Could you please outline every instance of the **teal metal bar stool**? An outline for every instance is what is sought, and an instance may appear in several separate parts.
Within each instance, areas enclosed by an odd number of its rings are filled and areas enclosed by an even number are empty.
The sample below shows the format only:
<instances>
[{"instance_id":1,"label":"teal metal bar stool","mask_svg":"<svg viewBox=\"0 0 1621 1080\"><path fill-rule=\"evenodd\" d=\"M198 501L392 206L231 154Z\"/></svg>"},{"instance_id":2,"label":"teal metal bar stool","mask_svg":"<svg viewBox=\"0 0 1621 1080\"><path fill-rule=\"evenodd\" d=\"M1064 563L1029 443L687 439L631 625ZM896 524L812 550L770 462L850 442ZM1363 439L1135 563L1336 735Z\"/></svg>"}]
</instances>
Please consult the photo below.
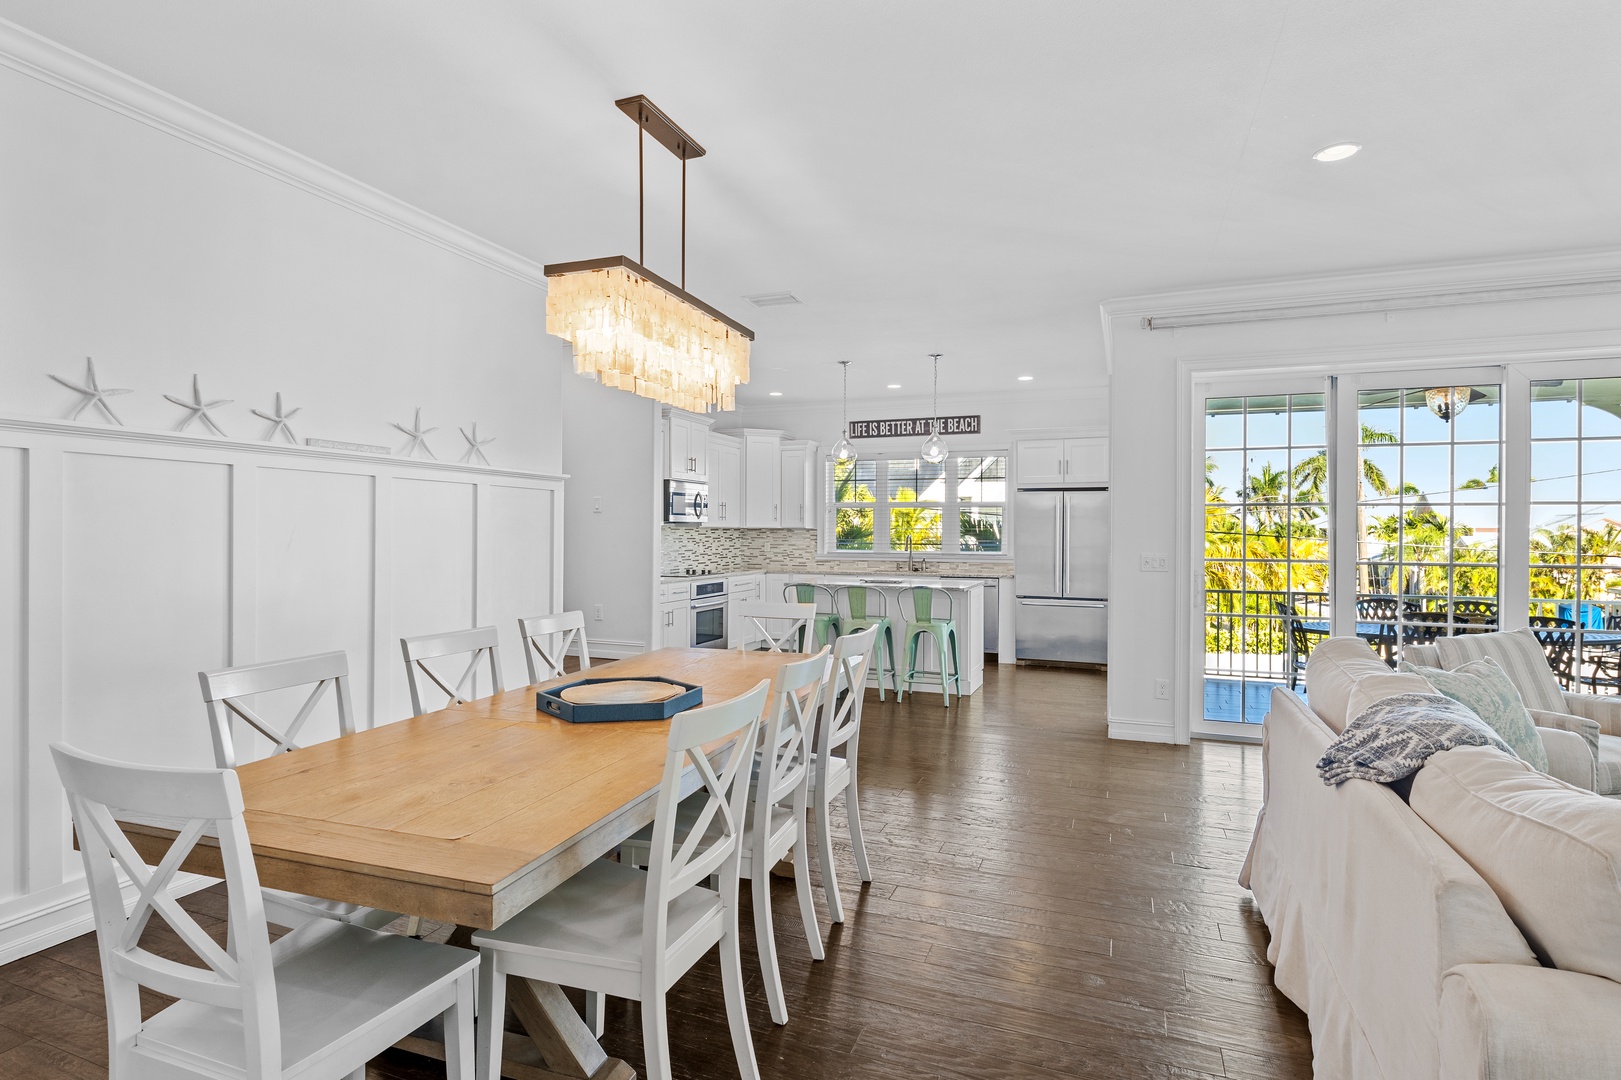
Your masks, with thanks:
<instances>
[{"instance_id":1,"label":"teal metal bar stool","mask_svg":"<svg viewBox=\"0 0 1621 1080\"><path fill-rule=\"evenodd\" d=\"M917 675L917 649L920 638L926 634L934 640L938 654L943 704L949 708L951 684L955 683L961 697L960 666L958 652L958 636L954 616L954 605L950 593L936 588L918 586L910 590L914 617L907 623L905 641L908 663L902 689L896 695L903 700L905 689L910 689ZM934 617L937 597L945 599L948 615L944 620ZM948 650L950 659L949 673L947 665Z\"/></svg>"},{"instance_id":2,"label":"teal metal bar stool","mask_svg":"<svg viewBox=\"0 0 1621 1080\"><path fill-rule=\"evenodd\" d=\"M889 674L895 693L900 695L900 678L892 623L887 614L887 597L881 590L860 586L842 586L835 592L835 609L839 611L841 633L851 634L875 627L879 629L874 650L880 700L884 700L885 687L884 658L888 658Z\"/></svg>"},{"instance_id":3,"label":"teal metal bar stool","mask_svg":"<svg viewBox=\"0 0 1621 1080\"><path fill-rule=\"evenodd\" d=\"M840 617L837 612L835 594L828 587L811 583L791 583L784 587L784 600L789 602L815 605L817 610L813 630L813 644L807 649L802 645L801 651L812 652L832 643L843 631Z\"/></svg>"}]
</instances>

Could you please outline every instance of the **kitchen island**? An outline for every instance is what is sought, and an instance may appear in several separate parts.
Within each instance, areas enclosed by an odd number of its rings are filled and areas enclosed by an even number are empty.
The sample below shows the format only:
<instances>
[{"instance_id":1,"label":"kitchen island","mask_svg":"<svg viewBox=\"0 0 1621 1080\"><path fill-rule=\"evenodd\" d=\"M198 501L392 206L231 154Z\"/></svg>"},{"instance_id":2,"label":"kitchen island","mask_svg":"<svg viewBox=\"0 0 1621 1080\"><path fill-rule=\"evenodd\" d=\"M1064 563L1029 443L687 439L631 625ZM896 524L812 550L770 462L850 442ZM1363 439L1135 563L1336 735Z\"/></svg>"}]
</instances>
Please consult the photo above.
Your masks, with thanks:
<instances>
[{"instance_id":1,"label":"kitchen island","mask_svg":"<svg viewBox=\"0 0 1621 1080\"><path fill-rule=\"evenodd\" d=\"M983 683L985 654L985 588L981 580L908 573L876 574L793 574L767 573L763 600L778 601L783 599L785 586L797 583L811 583L827 587L837 594L842 586L863 586L882 592L893 629L897 666L904 677L906 661L904 643L907 624L913 617L910 589L921 587L940 589L949 599L949 605L958 630L958 657L961 668L960 693L966 697L977 692ZM911 686L914 691L938 696L942 692L938 676L938 655L931 640L925 639L918 646L918 680ZM878 658L875 654L867 685L878 686ZM945 618L947 603L937 598L936 618ZM894 682L886 680L886 686L893 690Z\"/></svg>"}]
</instances>

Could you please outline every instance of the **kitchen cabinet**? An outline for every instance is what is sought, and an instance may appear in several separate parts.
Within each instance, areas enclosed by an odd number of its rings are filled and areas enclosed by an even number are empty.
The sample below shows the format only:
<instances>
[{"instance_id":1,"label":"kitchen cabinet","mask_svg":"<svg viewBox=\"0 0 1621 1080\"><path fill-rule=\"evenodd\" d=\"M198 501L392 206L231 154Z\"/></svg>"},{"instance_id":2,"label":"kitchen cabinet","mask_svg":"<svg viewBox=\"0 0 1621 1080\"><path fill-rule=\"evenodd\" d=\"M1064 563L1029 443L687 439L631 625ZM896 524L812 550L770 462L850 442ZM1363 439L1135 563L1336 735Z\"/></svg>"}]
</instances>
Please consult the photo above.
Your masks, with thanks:
<instances>
[{"instance_id":1,"label":"kitchen cabinet","mask_svg":"<svg viewBox=\"0 0 1621 1080\"><path fill-rule=\"evenodd\" d=\"M655 648L688 648L691 643L691 602L684 594L680 600L661 604L658 626L659 634Z\"/></svg>"},{"instance_id":2,"label":"kitchen cabinet","mask_svg":"<svg viewBox=\"0 0 1621 1080\"><path fill-rule=\"evenodd\" d=\"M816 525L814 504L816 491L817 443L805 440L782 441L780 449L780 526L786 528L812 528Z\"/></svg>"},{"instance_id":3,"label":"kitchen cabinet","mask_svg":"<svg viewBox=\"0 0 1621 1080\"><path fill-rule=\"evenodd\" d=\"M1017 444L1017 484L1022 487L1052 485L1106 485L1109 481L1109 451L1107 437L1079 437L1055 439L1025 440Z\"/></svg>"},{"instance_id":4,"label":"kitchen cabinet","mask_svg":"<svg viewBox=\"0 0 1621 1080\"><path fill-rule=\"evenodd\" d=\"M665 423L665 476L670 479L700 481L708 481L708 442L713 421L708 418L674 409L666 409L664 413Z\"/></svg>"},{"instance_id":5,"label":"kitchen cabinet","mask_svg":"<svg viewBox=\"0 0 1621 1080\"><path fill-rule=\"evenodd\" d=\"M742 443L740 439L714 432L708 435L709 513L706 525L712 528L736 528L743 526L742 471Z\"/></svg>"},{"instance_id":6,"label":"kitchen cabinet","mask_svg":"<svg viewBox=\"0 0 1621 1080\"><path fill-rule=\"evenodd\" d=\"M753 649L760 642L760 632L757 625L741 616L738 609L741 604L759 602L762 598L765 577L762 573L727 577L728 610L727 615L728 648Z\"/></svg>"},{"instance_id":7,"label":"kitchen cabinet","mask_svg":"<svg viewBox=\"0 0 1621 1080\"><path fill-rule=\"evenodd\" d=\"M743 526L751 528L776 528L781 526L781 466L783 431L743 428L738 434L742 442Z\"/></svg>"}]
</instances>

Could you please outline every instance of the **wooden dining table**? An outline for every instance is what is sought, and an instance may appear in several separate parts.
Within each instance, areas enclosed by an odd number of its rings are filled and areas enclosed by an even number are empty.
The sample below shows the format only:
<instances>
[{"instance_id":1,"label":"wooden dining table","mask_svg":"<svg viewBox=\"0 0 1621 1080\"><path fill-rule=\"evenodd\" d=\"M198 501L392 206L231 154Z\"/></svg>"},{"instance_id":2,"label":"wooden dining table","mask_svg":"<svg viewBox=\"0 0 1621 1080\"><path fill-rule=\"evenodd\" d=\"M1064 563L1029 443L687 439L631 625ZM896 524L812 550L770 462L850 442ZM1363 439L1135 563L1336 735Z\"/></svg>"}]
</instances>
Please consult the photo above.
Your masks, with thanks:
<instances>
[{"instance_id":1,"label":"wooden dining table","mask_svg":"<svg viewBox=\"0 0 1621 1080\"><path fill-rule=\"evenodd\" d=\"M452 943L466 944L473 930L495 928L651 822L665 759L669 721L571 724L537 710L536 690L584 677L575 674L392 723L239 766L246 824L261 885L456 924ZM513 977L507 995L528 1037L508 1033L502 1073L520 1080L627 1080L636 1074L624 1062L608 1057L559 986ZM743 694L801 654L665 648L593 668L588 676L663 677L700 685L707 705ZM125 829L141 855L156 863L175 836L171 830L126 821ZM184 870L222 877L218 848L203 841L182 866ZM431 1038L415 1037L400 1045L435 1056L444 1052ZM694 791L700 780L689 766L685 787ZM718 756L730 744L724 741L706 749Z\"/></svg>"}]
</instances>

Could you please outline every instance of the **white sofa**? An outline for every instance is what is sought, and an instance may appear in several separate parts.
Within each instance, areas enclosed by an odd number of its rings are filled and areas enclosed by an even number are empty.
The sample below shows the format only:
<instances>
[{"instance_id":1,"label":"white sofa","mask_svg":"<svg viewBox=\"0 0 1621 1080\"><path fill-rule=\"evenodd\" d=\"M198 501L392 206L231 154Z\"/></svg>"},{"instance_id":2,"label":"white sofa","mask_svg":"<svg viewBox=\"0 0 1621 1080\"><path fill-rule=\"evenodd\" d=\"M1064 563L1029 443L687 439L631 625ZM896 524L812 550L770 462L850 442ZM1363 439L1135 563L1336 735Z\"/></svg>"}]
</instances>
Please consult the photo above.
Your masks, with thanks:
<instances>
[{"instance_id":1,"label":"white sofa","mask_svg":"<svg viewBox=\"0 0 1621 1080\"><path fill-rule=\"evenodd\" d=\"M1275 690L1264 730L1265 801L1240 882L1251 890L1272 934L1268 950L1278 987L1309 1015L1316 1080L1507 1080L1621 1077L1621 983L1591 973L1544 968L1522 929L1499 898L1530 858L1504 868L1494 863L1503 853L1471 836L1464 856L1392 788L1357 779L1331 788L1320 779L1315 764L1347 721L1347 709L1426 685L1392 672L1362 641L1330 638L1315 649L1307 668L1310 708L1286 689ZM1530 806L1576 802L1579 813L1596 811L1621 854L1621 804L1539 773L1493 749L1466 748L1437 755L1412 781L1415 804L1422 792L1430 809L1469 802L1461 821L1475 818L1474 802ZM1489 789L1458 796L1439 759L1471 760L1466 754L1487 755L1534 794L1499 796ZM1539 729L1554 771L1591 788L1593 758L1586 739L1568 730ZM1610 906L1621 934L1621 877L1608 882ZM1557 851L1541 823L1528 821L1536 847ZM1573 904L1569 920L1609 919L1602 905L1597 916ZM1539 902L1538 917L1565 918L1558 902Z\"/></svg>"}]
</instances>

